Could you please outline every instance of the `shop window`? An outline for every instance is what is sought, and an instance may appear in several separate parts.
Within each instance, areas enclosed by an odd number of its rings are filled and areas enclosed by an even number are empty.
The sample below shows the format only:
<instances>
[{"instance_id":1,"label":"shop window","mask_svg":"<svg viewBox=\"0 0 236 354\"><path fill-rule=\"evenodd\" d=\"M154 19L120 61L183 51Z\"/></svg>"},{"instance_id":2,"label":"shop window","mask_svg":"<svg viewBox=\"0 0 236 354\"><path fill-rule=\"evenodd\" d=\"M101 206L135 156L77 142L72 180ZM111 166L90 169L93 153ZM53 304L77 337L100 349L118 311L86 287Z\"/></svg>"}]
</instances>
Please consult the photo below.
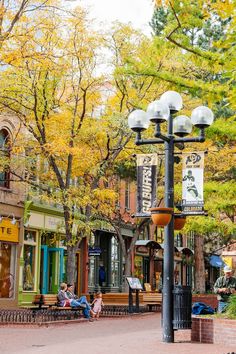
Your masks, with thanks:
<instances>
[{"instance_id":1,"label":"shop window","mask_svg":"<svg viewBox=\"0 0 236 354\"><path fill-rule=\"evenodd\" d=\"M175 246L178 247L183 247L183 238L182 234L177 234L176 237L175 242Z\"/></svg>"},{"instance_id":2,"label":"shop window","mask_svg":"<svg viewBox=\"0 0 236 354\"><path fill-rule=\"evenodd\" d=\"M90 287L94 287L95 283L95 257L97 256L90 256L89 259L89 264L88 281L88 286ZM90 247L94 247L95 243L95 234L93 233L91 233L89 240L89 245Z\"/></svg>"},{"instance_id":3,"label":"shop window","mask_svg":"<svg viewBox=\"0 0 236 354\"><path fill-rule=\"evenodd\" d=\"M120 274L120 260L119 249L119 245L115 237L112 237L111 240L111 278L112 286L117 287L119 286Z\"/></svg>"},{"instance_id":4,"label":"shop window","mask_svg":"<svg viewBox=\"0 0 236 354\"><path fill-rule=\"evenodd\" d=\"M188 232L187 239L187 247L193 250L194 248L194 233L192 230L189 234Z\"/></svg>"},{"instance_id":5,"label":"shop window","mask_svg":"<svg viewBox=\"0 0 236 354\"><path fill-rule=\"evenodd\" d=\"M163 230L158 227L156 227L154 233L154 240L159 243L162 244L164 241L164 234Z\"/></svg>"},{"instance_id":6,"label":"shop window","mask_svg":"<svg viewBox=\"0 0 236 354\"><path fill-rule=\"evenodd\" d=\"M95 256L91 256L89 259L89 268L88 281L88 285L89 287L93 287L95 284Z\"/></svg>"},{"instance_id":7,"label":"shop window","mask_svg":"<svg viewBox=\"0 0 236 354\"><path fill-rule=\"evenodd\" d=\"M15 269L16 249L16 245L11 244L3 242L0 242L0 298L14 298L15 273Z\"/></svg>"},{"instance_id":8,"label":"shop window","mask_svg":"<svg viewBox=\"0 0 236 354\"><path fill-rule=\"evenodd\" d=\"M35 278L36 256L36 249L37 245L36 238L36 233L37 232L33 231L26 230L24 236L24 240L23 257L24 261L23 276L23 290L28 291L33 291L35 287Z\"/></svg>"},{"instance_id":9,"label":"shop window","mask_svg":"<svg viewBox=\"0 0 236 354\"><path fill-rule=\"evenodd\" d=\"M138 278L143 282L143 258L142 256L136 255L134 261L134 276Z\"/></svg>"},{"instance_id":10,"label":"shop window","mask_svg":"<svg viewBox=\"0 0 236 354\"><path fill-rule=\"evenodd\" d=\"M125 208L129 210L130 208L130 181L126 180L125 183Z\"/></svg>"},{"instance_id":11,"label":"shop window","mask_svg":"<svg viewBox=\"0 0 236 354\"><path fill-rule=\"evenodd\" d=\"M0 133L0 153L1 159L3 159L3 162L6 158L6 163L10 156L9 149L9 145L10 141L9 134L7 131L8 130L1 130ZM9 173L7 164L1 168L0 173L0 187L9 188L10 186L10 182L9 184L10 179L10 175Z\"/></svg>"}]
</instances>

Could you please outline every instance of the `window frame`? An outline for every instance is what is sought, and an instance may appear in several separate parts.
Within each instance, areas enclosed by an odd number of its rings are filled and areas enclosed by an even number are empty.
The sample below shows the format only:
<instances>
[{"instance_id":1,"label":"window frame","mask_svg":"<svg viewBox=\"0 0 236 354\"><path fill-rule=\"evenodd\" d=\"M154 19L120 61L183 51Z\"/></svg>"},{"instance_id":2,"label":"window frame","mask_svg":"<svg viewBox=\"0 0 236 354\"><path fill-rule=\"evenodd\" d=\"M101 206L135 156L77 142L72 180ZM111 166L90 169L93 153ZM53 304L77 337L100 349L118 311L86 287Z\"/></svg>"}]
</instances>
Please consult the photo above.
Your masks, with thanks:
<instances>
[{"instance_id":1,"label":"window frame","mask_svg":"<svg viewBox=\"0 0 236 354\"><path fill-rule=\"evenodd\" d=\"M130 200L131 188L131 184L130 180L125 180L125 208L126 210L130 210Z\"/></svg>"},{"instance_id":2,"label":"window frame","mask_svg":"<svg viewBox=\"0 0 236 354\"><path fill-rule=\"evenodd\" d=\"M24 264L23 267L22 286L23 292L35 292L36 290L37 271L37 264L38 246L38 232L37 230L29 229L25 229L24 232L24 237L22 253L22 256L24 263L25 261L24 257L25 245L34 247L34 269L32 269L33 279L33 289L28 289L30 290L24 289ZM35 233L35 241L27 240L25 240L25 235L27 232L31 232Z\"/></svg>"},{"instance_id":3,"label":"window frame","mask_svg":"<svg viewBox=\"0 0 236 354\"><path fill-rule=\"evenodd\" d=\"M0 129L0 136L3 132L3 144L0 143L0 150L4 151L4 156L8 157L10 161L11 155L9 149L10 148L4 149L5 143L10 144L11 140L11 136L9 131L5 128L1 128L3 129ZM3 179L2 181L0 180L0 189L10 189L10 171L4 171L4 170L1 172L0 170L0 174L2 173L3 175ZM1 181L2 182L4 183L1 184Z\"/></svg>"}]
</instances>

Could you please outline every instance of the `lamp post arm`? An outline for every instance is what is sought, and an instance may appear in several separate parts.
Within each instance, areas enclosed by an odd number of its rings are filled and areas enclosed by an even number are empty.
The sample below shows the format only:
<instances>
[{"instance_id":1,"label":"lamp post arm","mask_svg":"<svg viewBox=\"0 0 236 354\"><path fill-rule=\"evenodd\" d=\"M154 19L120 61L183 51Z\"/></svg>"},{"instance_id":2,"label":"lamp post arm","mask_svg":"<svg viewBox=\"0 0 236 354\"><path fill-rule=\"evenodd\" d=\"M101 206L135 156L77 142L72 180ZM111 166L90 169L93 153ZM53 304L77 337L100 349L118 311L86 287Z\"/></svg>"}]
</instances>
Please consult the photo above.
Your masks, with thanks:
<instances>
[{"instance_id":1,"label":"lamp post arm","mask_svg":"<svg viewBox=\"0 0 236 354\"><path fill-rule=\"evenodd\" d=\"M181 143L195 142L199 142L201 143L205 141L205 130L202 128L201 127L200 133L198 137L182 138L174 138L174 143L179 143L183 142Z\"/></svg>"},{"instance_id":2,"label":"lamp post arm","mask_svg":"<svg viewBox=\"0 0 236 354\"><path fill-rule=\"evenodd\" d=\"M136 137L135 144L137 145L141 145L156 144L163 144L163 140L159 139L142 139L138 137L138 134Z\"/></svg>"},{"instance_id":3,"label":"lamp post arm","mask_svg":"<svg viewBox=\"0 0 236 354\"><path fill-rule=\"evenodd\" d=\"M155 132L154 136L157 138L163 139L161 140L164 142L170 142L170 138L169 137L162 134L161 131L160 124L156 124Z\"/></svg>"}]
</instances>

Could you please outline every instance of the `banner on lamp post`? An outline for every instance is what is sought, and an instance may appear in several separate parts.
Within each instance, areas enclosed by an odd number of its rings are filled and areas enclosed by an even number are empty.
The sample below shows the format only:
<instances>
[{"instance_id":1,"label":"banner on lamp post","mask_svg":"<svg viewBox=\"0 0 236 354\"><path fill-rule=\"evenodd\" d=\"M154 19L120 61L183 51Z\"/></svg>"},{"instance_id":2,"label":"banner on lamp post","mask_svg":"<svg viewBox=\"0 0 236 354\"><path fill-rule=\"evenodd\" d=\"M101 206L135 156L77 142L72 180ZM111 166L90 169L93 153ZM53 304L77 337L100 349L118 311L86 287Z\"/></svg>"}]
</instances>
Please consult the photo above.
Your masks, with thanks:
<instances>
[{"instance_id":1,"label":"banner on lamp post","mask_svg":"<svg viewBox=\"0 0 236 354\"><path fill-rule=\"evenodd\" d=\"M182 153L183 159L182 182L182 213L190 215L200 215L204 214L203 184L204 166L204 152L191 152L187 153Z\"/></svg>"},{"instance_id":2,"label":"banner on lamp post","mask_svg":"<svg viewBox=\"0 0 236 354\"><path fill-rule=\"evenodd\" d=\"M137 157L137 211L135 216L140 217L150 217L151 215L150 209L154 204L156 200L156 189L157 167L157 154L138 154Z\"/></svg>"}]
</instances>

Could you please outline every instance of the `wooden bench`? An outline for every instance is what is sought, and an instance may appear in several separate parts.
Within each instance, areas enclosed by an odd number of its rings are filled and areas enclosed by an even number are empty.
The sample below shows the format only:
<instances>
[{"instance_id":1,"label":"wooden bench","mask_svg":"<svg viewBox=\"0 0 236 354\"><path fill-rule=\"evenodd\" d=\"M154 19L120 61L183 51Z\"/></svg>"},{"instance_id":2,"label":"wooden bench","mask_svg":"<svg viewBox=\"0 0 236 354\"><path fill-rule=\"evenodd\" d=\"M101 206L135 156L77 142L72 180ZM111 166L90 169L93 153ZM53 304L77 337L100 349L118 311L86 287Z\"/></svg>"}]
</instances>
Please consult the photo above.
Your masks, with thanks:
<instances>
[{"instance_id":1,"label":"wooden bench","mask_svg":"<svg viewBox=\"0 0 236 354\"><path fill-rule=\"evenodd\" d=\"M32 303L35 305L38 305L38 309L48 309L46 308L61 310L81 310L84 308L78 307L74 308L70 307L66 307L58 306L58 303L57 294L36 294Z\"/></svg>"},{"instance_id":2,"label":"wooden bench","mask_svg":"<svg viewBox=\"0 0 236 354\"><path fill-rule=\"evenodd\" d=\"M127 293L105 293L107 294L103 294L102 298L103 298L104 305L128 305L129 301L129 294ZM133 302L135 302L135 293L133 293Z\"/></svg>"},{"instance_id":3,"label":"wooden bench","mask_svg":"<svg viewBox=\"0 0 236 354\"><path fill-rule=\"evenodd\" d=\"M142 300L143 304L147 305L150 309L151 311L152 309L152 307L160 307L162 304L162 293L152 292L142 292Z\"/></svg>"}]
</instances>

